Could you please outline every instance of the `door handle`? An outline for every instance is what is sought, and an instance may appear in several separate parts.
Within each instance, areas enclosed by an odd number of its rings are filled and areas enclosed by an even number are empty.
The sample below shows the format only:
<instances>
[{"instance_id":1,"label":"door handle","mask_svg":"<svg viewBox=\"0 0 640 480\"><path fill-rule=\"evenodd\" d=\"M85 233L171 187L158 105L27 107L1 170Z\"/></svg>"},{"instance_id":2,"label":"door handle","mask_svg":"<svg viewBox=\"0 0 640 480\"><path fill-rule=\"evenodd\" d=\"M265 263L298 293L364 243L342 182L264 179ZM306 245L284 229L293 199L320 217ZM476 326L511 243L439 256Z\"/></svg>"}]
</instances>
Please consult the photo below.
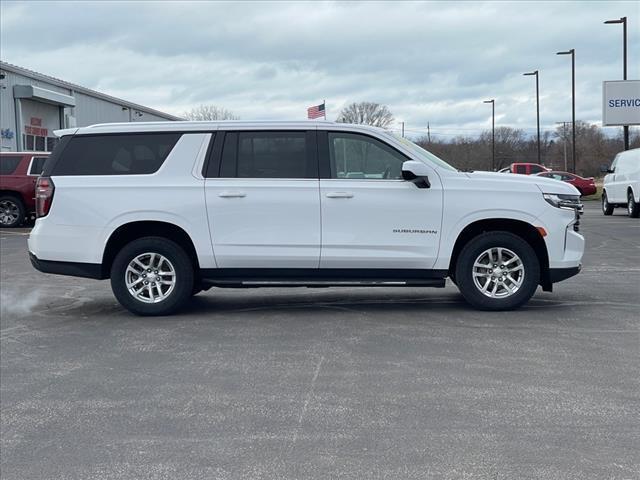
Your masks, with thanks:
<instances>
[{"instance_id":1,"label":"door handle","mask_svg":"<svg viewBox=\"0 0 640 480\"><path fill-rule=\"evenodd\" d=\"M246 197L246 193L237 191L223 191L218 194L219 197L224 198L239 198Z\"/></svg>"},{"instance_id":2,"label":"door handle","mask_svg":"<svg viewBox=\"0 0 640 480\"><path fill-rule=\"evenodd\" d=\"M353 193L349 192L330 192L326 194L327 199L328 198L353 198Z\"/></svg>"}]
</instances>

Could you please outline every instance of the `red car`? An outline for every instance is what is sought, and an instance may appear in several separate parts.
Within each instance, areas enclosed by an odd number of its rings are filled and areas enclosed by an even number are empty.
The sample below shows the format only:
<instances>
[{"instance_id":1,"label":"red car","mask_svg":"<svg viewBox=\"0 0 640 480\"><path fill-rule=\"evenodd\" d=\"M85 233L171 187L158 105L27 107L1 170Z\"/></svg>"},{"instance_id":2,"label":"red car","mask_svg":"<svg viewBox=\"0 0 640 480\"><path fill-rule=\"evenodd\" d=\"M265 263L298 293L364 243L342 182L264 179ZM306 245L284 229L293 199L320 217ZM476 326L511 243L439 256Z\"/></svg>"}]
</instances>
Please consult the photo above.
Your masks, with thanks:
<instances>
[{"instance_id":1,"label":"red car","mask_svg":"<svg viewBox=\"0 0 640 480\"><path fill-rule=\"evenodd\" d=\"M585 178L579 176L571 173L558 171L541 172L537 175L540 176L555 179L569 183L578 189L581 195L585 196L596 194L597 188L593 177Z\"/></svg>"},{"instance_id":2,"label":"red car","mask_svg":"<svg viewBox=\"0 0 640 480\"><path fill-rule=\"evenodd\" d=\"M511 173L529 175L537 174L541 172L547 172L551 170L542 165L535 163L527 163L523 162L521 163L512 163L509 168Z\"/></svg>"},{"instance_id":3,"label":"red car","mask_svg":"<svg viewBox=\"0 0 640 480\"><path fill-rule=\"evenodd\" d=\"M35 185L38 177L42 171L44 164L49 154L45 152L0 152L0 228L16 227L21 225L27 217L35 212Z\"/></svg>"}]
</instances>

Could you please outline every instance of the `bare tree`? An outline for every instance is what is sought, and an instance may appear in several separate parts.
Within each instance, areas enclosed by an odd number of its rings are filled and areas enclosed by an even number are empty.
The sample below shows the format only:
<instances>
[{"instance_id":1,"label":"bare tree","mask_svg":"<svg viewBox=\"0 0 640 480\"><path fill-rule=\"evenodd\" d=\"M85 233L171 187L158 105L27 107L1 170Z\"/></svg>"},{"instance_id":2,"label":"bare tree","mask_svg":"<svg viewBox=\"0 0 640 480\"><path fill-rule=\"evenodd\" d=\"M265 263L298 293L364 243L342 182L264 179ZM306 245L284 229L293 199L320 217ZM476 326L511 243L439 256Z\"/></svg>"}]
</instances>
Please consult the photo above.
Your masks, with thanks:
<instances>
[{"instance_id":1,"label":"bare tree","mask_svg":"<svg viewBox=\"0 0 640 480\"><path fill-rule=\"evenodd\" d=\"M238 120L240 117L236 115L232 112L224 108L213 105L201 105L191 109L183 114L184 117L190 120L202 121L211 120Z\"/></svg>"},{"instance_id":2,"label":"bare tree","mask_svg":"<svg viewBox=\"0 0 640 480\"><path fill-rule=\"evenodd\" d=\"M387 106L372 102L355 102L343 108L338 117L337 122L345 123L362 124L385 128L389 126L394 120L393 115Z\"/></svg>"}]
</instances>

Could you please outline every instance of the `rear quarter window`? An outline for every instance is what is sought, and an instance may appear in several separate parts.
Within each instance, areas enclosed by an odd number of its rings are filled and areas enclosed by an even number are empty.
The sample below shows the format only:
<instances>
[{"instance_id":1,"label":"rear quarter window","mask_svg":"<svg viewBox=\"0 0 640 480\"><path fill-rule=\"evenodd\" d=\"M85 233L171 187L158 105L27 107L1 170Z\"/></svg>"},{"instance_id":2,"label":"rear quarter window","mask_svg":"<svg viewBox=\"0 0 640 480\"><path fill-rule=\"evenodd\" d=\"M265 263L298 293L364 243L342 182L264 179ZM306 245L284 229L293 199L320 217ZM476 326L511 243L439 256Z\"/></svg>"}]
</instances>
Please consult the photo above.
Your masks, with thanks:
<instances>
[{"instance_id":1,"label":"rear quarter window","mask_svg":"<svg viewBox=\"0 0 640 480\"><path fill-rule=\"evenodd\" d=\"M90 175L118 175L151 174L158 170L181 136L180 133L146 133L142 134L94 135L81 135L72 137L64 149L52 170L51 175L57 176Z\"/></svg>"},{"instance_id":2,"label":"rear quarter window","mask_svg":"<svg viewBox=\"0 0 640 480\"><path fill-rule=\"evenodd\" d=\"M48 157L44 156L40 156L42 157L33 157L30 168L28 174L31 175L39 175L43 172L44 165Z\"/></svg>"},{"instance_id":3,"label":"rear quarter window","mask_svg":"<svg viewBox=\"0 0 640 480\"><path fill-rule=\"evenodd\" d=\"M16 169L22 158L21 156L15 155L0 156L0 175L10 175L14 173Z\"/></svg>"}]
</instances>

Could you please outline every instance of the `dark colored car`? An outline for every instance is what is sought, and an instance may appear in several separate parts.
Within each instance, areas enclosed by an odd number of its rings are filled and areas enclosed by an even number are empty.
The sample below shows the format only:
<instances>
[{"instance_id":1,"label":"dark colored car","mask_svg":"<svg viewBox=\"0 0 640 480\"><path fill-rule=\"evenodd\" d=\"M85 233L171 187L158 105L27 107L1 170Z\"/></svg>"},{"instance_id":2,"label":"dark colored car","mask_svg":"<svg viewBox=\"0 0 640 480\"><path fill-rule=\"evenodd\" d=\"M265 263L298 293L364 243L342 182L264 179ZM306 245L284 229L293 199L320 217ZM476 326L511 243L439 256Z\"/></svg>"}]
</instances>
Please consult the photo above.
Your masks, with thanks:
<instances>
[{"instance_id":1,"label":"dark colored car","mask_svg":"<svg viewBox=\"0 0 640 480\"><path fill-rule=\"evenodd\" d=\"M585 178L571 173L559 171L552 171L548 172L542 172L537 175L540 176L559 180L570 184L577 188L582 196L586 196L595 194L597 190L594 179L593 177Z\"/></svg>"},{"instance_id":2,"label":"dark colored car","mask_svg":"<svg viewBox=\"0 0 640 480\"><path fill-rule=\"evenodd\" d=\"M7 228L20 226L26 218L35 212L35 189L36 181L42 170L45 162L49 154L45 152L0 152L0 228Z\"/></svg>"}]
</instances>

